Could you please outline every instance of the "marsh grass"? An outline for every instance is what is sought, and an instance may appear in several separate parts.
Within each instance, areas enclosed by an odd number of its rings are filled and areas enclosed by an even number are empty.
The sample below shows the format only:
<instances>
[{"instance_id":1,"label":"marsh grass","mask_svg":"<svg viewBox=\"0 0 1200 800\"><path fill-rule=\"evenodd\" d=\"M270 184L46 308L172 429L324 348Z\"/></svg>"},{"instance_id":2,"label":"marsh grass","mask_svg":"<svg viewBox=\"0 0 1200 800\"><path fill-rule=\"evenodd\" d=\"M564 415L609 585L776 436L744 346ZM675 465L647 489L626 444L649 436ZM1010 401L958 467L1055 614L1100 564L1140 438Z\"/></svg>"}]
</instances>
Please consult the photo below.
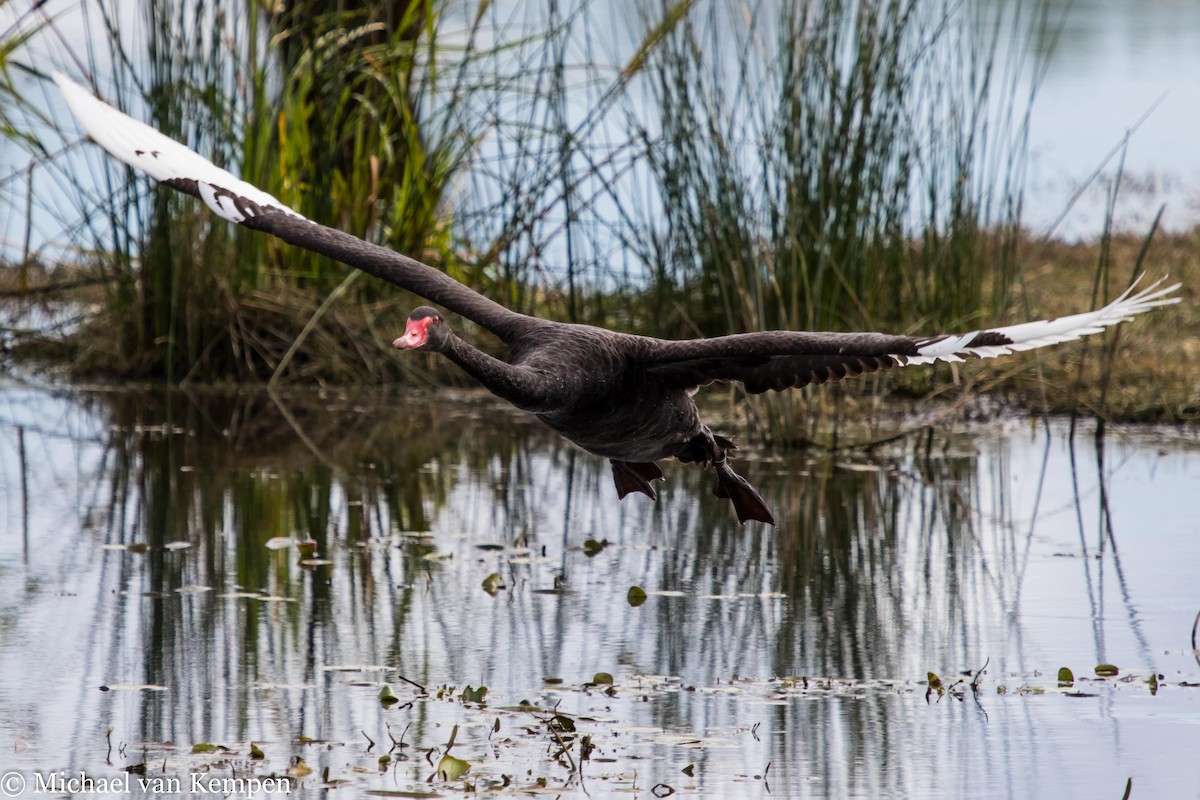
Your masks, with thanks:
<instances>
[{"instance_id":1,"label":"marsh grass","mask_svg":"<svg viewBox=\"0 0 1200 800\"><path fill-rule=\"evenodd\" d=\"M985 14L946 0L729 4L698 0L638 3L636 18L617 21L599 0L461 6L435 0L292 3L276 14L254 4L146 0L135 7L85 3L91 27L109 32L85 52L63 53L95 74L101 94L271 192L306 215L423 259L519 311L667 336L709 335L764 328L921 331L962 328L1008 317L1027 239L1020 232L1027 121L1046 53L1033 47L1053 33L1040 4L1019 2ZM34 137L25 141L75 204L75 216L60 211L80 262L102 277L107 296L71 339L78 371L194 382L261 380L332 383L428 380L428 364L394 358L388 345L416 299L269 238L215 221L203 208L89 152L90 175ZM757 399L736 409L775 441L801 441L854 398L869 404L884 393L951 394L962 375L945 369L897 371L846 385Z\"/></svg>"},{"instance_id":2,"label":"marsh grass","mask_svg":"<svg viewBox=\"0 0 1200 800\"><path fill-rule=\"evenodd\" d=\"M646 298L667 333L681 336L767 328L926 331L976 325L1008 305L1017 263L1027 113L1041 65L1021 47L1022 35L1045 27L1046 20L1021 3L987 18L971 18L955 3L891 0L851 3L833 1L810 4L707 5L686 20L652 57L652 105L661 115L643 130L647 139L658 133L663 145L650 153L664 221L641 250L652 278ZM770 438L793 439L805 418L839 406L843 396L900 384L912 391L927 392L937 379L928 373L897 378L887 374L855 385L761 398L752 409ZM998 51L1008 33L1012 51Z\"/></svg>"},{"instance_id":3,"label":"marsh grass","mask_svg":"<svg viewBox=\"0 0 1200 800\"><path fill-rule=\"evenodd\" d=\"M258 5L150 0L137 5L85 4L78 9L90 28L108 33L68 56L98 77L101 95L273 193L305 215L330 222L379 243L441 263L452 261L444 195L472 144L471 133L428 111L441 51L427 39L443 5L434 2L348 4L349 10L327 11L324 2L292 3L285 16L269 16ZM215 221L197 204L106 160L88 174L77 161L45 159L40 166L73 191L79 223L64 225L76 249L102 273L109 293L100 312L78 339L74 366L81 372L182 381L254 380L270 377L303 330L308 342L289 363L295 378L348 381L360 367L379 364L378 352L365 352L359 342L374 343L373 329L382 318L390 329L403 314L373 282L349 280L340 265ZM339 285L351 314L342 317L323 300ZM396 378L395 371L368 369L370 379Z\"/></svg>"}]
</instances>

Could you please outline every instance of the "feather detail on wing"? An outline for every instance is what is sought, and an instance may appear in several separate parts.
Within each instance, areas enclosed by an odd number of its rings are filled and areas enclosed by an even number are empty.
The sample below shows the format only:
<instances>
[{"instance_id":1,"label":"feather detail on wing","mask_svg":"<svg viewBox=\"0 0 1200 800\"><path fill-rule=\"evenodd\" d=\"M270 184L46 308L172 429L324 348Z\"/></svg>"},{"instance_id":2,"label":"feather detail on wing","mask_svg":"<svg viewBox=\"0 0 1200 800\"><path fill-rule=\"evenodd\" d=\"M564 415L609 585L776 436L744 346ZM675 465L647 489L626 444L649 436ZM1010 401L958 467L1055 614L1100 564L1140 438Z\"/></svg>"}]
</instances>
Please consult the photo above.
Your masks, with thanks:
<instances>
[{"instance_id":1,"label":"feather detail on wing","mask_svg":"<svg viewBox=\"0 0 1200 800\"><path fill-rule=\"evenodd\" d=\"M231 222L240 223L259 212L255 207L274 209L299 219L303 217L270 194L234 176L188 148L147 125L133 119L94 96L90 91L56 71L53 77L72 113L93 140L118 159L160 181L203 200L214 213Z\"/></svg>"},{"instance_id":2,"label":"feather detail on wing","mask_svg":"<svg viewBox=\"0 0 1200 800\"><path fill-rule=\"evenodd\" d=\"M873 333L823 333L772 331L684 341L658 341L648 350L646 370L693 387L716 381L739 381L752 393L801 387L809 384L831 382L882 369L943 361L954 362L974 358L990 358L1070 341L1098 332L1157 307L1177 303L1181 298L1170 296L1181 284L1161 288L1165 278L1134 294L1138 280L1113 302L1094 311L1057 318L964 333L923 337L895 336Z\"/></svg>"},{"instance_id":3,"label":"feather detail on wing","mask_svg":"<svg viewBox=\"0 0 1200 800\"><path fill-rule=\"evenodd\" d=\"M409 257L307 219L270 194L235 176L183 145L101 101L83 87L55 71L54 78L74 116L94 141L120 160L175 189L200 198L218 217L278 237L282 240L361 269L471 319L507 341L531 327L544 324L539 321L511 311L464 286L442 272Z\"/></svg>"}]
</instances>

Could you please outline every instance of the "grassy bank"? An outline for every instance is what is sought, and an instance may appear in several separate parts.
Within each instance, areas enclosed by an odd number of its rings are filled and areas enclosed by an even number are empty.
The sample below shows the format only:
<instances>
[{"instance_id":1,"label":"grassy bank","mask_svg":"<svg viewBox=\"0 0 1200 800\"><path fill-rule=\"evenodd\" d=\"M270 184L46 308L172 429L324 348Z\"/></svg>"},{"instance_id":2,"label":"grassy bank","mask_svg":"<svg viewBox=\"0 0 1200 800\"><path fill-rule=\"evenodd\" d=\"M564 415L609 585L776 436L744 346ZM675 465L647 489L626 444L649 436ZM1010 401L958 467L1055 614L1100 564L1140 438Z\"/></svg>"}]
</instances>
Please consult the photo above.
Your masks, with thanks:
<instances>
[{"instance_id":1,"label":"grassy bank","mask_svg":"<svg viewBox=\"0 0 1200 800\"><path fill-rule=\"evenodd\" d=\"M1054 316L1071 309L1091 307L1093 298L1101 302L1114 297L1127 283L1139 262L1151 278L1169 274L1172 280L1181 282L1182 303L1158 310L1120 326L1104 336L1090 337L1079 345L1023 354L1001 372L1005 389L1032 406L1061 411L1079 410L1113 419L1169 421L1200 420L1200 229L1186 233L1156 236L1148 247L1142 237L1120 235L1109 240L1070 244L1052 241L1033 242L1023 249L1023 302L1013 313L1026 306L1035 316ZM1098 274L1107 272L1108 281L1097 281ZM1022 370L1010 378L1005 373Z\"/></svg>"},{"instance_id":2,"label":"grassy bank","mask_svg":"<svg viewBox=\"0 0 1200 800\"><path fill-rule=\"evenodd\" d=\"M1126 234L1109 240L1072 243L1023 239L1017 248L1022 266L1011 306L980 322L1002 324L1087 310L1120 293L1140 258L1150 279L1164 274L1182 283L1181 303L1146 314L1105 334L1074 343L982 362L925 366L879 374L832 386L816 387L782 396L754 398L752 414L771 418L773 402L796 407L788 413L828 420L840 404L851 403L859 414L870 410L883 397L951 403L984 392L1004 400L1011 409L1093 414L1116 421L1194 421L1200 416L1200 229L1185 234L1158 234L1147 248L1144 238ZM10 354L77 375L69 362L80 349L70 328L80 321L79 309L101 305L107 293L89 269L28 270L22 285L15 267L0 270L0 310L5 308ZM461 375L438 359L406 356L427 377L416 386L465 385ZM349 332L369 330L375 308L352 305L338 312L339 323ZM58 321L45 336L19 321L32 315ZM1109 279L1098 290L1097 277L1104 261L1111 264ZM594 302L617 306L630 298L612 295ZM486 333L475 331L474 341L484 347L490 343ZM730 397L740 406L743 399L735 392Z\"/></svg>"}]
</instances>

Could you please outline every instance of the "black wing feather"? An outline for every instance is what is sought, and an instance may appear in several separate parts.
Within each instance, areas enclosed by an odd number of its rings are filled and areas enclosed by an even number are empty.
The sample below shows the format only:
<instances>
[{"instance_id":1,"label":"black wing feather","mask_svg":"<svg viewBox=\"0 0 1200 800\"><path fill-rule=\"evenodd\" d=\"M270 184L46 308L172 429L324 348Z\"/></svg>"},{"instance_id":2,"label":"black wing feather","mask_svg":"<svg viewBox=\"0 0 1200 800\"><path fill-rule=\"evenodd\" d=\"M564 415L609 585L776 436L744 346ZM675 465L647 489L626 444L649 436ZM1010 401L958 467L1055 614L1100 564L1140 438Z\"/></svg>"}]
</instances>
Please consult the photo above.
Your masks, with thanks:
<instances>
[{"instance_id":1,"label":"black wing feather","mask_svg":"<svg viewBox=\"0 0 1200 800\"><path fill-rule=\"evenodd\" d=\"M693 387L701 386L717 381L735 381L743 384L747 392L754 394L770 391L782 391L814 384L833 382L904 364L904 356L896 355L861 356L856 355L786 355L776 356L694 359L650 366L647 371L684 386Z\"/></svg>"}]
</instances>

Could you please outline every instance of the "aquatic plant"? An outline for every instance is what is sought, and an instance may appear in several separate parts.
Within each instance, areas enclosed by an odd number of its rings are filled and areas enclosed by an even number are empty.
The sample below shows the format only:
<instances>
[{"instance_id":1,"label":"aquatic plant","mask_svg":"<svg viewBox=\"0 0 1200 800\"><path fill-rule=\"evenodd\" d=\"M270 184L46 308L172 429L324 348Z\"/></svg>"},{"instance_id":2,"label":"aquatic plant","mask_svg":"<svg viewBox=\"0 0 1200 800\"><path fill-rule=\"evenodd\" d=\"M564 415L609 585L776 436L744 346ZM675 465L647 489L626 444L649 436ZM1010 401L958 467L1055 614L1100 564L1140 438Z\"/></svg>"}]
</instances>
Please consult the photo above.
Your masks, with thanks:
<instances>
[{"instance_id":1,"label":"aquatic plant","mask_svg":"<svg viewBox=\"0 0 1200 800\"><path fill-rule=\"evenodd\" d=\"M458 278L520 310L669 336L769 327L855 329L959 326L1006 306L1015 272L1027 108L1040 66L1018 32L1043 24L1024 4L981 18L945 0L883 0L732 7L714 2L643 3L627 30L600 30L598 2L546 3L517 20L487 3L465 10L432 0L327 5L313 0L270 14L258 6L147 0L131 11L102 4L79 11L108 35L87 56L103 93L317 219L437 263ZM55 174L75 183L79 248L107 279L101 314L80 328L76 366L90 371L205 381L275 377L323 381L394 380L404 367L386 348L411 302L303 252L248 236L112 167L95 167L104 198L69 164ZM795 428L789 405L764 408Z\"/></svg>"}]
</instances>

